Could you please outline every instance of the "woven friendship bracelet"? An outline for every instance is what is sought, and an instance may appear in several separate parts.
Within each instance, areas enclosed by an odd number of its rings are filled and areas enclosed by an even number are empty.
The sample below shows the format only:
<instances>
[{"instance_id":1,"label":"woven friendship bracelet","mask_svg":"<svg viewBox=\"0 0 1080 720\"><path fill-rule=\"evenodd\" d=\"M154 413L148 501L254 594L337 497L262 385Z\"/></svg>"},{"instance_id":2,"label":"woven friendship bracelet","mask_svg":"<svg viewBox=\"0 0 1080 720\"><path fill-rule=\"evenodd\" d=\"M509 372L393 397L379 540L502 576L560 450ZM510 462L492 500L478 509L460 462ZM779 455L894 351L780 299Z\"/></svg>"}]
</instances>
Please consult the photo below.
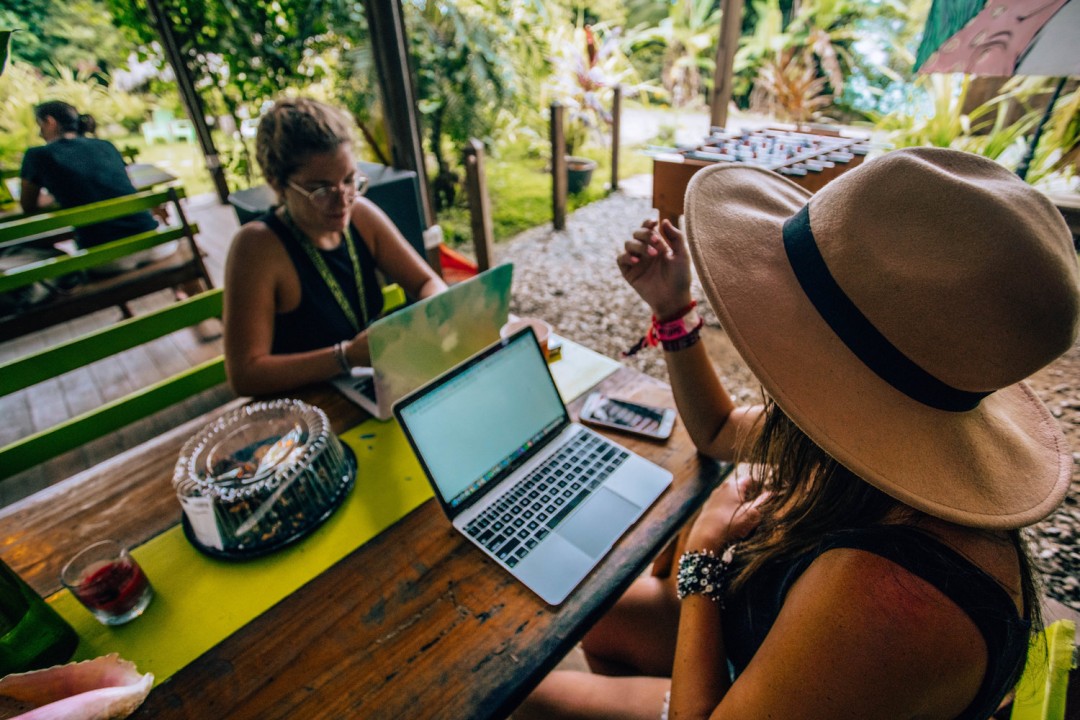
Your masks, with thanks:
<instances>
[{"instance_id":1,"label":"woven friendship bracelet","mask_svg":"<svg viewBox=\"0 0 1080 720\"><path fill-rule=\"evenodd\" d=\"M717 603L723 608L724 583L730 563L730 547L720 557L710 550L692 551L685 552L680 558L677 579L677 597L681 600L689 595L700 594Z\"/></svg>"},{"instance_id":2,"label":"woven friendship bracelet","mask_svg":"<svg viewBox=\"0 0 1080 720\"><path fill-rule=\"evenodd\" d=\"M654 347L660 344L667 351L677 351L693 345L698 341L701 328L705 321L695 310L697 302L692 300L689 305L682 309L673 319L662 322L653 314L647 333L632 347L621 354L625 357L632 356L646 347Z\"/></svg>"}]
</instances>

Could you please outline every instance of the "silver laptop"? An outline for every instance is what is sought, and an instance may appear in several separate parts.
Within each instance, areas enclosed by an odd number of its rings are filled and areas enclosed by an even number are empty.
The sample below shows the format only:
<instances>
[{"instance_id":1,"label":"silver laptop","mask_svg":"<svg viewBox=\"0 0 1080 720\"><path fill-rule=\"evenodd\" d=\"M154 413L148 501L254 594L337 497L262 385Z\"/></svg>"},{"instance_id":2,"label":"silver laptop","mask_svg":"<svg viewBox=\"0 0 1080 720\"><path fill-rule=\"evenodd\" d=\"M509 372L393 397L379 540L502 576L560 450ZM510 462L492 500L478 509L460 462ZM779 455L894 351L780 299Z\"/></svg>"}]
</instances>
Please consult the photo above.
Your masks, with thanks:
<instances>
[{"instance_id":1,"label":"silver laptop","mask_svg":"<svg viewBox=\"0 0 1080 720\"><path fill-rule=\"evenodd\" d=\"M399 401L393 409L452 525L550 605L559 605L672 481L672 474L570 419L530 327L500 341Z\"/></svg>"},{"instance_id":2,"label":"silver laptop","mask_svg":"<svg viewBox=\"0 0 1080 720\"><path fill-rule=\"evenodd\" d=\"M508 319L512 273L512 264L504 264L490 269L437 295L417 302L371 324L367 332L372 366L354 368L351 375L344 375L330 381L341 393L376 417L384 420L391 417L393 402L499 339L499 331Z\"/></svg>"}]
</instances>

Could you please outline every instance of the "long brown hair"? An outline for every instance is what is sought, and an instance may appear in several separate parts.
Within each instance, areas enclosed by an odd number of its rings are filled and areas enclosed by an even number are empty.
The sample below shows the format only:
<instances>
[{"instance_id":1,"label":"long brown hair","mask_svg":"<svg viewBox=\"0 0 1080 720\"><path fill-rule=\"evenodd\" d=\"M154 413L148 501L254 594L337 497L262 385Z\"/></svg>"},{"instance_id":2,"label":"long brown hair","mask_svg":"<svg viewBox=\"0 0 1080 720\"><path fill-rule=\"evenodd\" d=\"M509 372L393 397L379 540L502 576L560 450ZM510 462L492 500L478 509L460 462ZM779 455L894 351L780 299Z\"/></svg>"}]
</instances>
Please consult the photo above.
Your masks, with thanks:
<instances>
[{"instance_id":1,"label":"long brown hair","mask_svg":"<svg viewBox=\"0 0 1080 720\"><path fill-rule=\"evenodd\" d=\"M745 445L745 455L739 461L750 463L753 480L747 501L751 501L763 491L771 494L760 507L763 520L752 536L740 543L738 568L729 585L729 590L736 590L755 572L772 561L797 557L813 549L825 534L840 530L870 527L888 521L918 523L917 512L861 479L826 453L804 433L770 398L766 403L759 434L754 441ZM1018 555L1023 603L1034 627L1041 627L1039 591L1036 576L1027 543L1020 530L1009 530L1008 536Z\"/></svg>"}]
</instances>

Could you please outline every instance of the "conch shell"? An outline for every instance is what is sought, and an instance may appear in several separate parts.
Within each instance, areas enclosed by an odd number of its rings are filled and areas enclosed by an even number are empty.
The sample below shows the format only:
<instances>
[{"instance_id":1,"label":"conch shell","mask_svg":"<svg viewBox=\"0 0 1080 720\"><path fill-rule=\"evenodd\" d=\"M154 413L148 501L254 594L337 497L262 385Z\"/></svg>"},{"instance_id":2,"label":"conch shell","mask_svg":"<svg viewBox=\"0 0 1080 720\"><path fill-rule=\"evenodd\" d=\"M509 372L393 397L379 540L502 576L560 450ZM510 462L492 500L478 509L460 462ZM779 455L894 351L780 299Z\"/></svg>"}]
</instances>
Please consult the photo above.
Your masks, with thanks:
<instances>
[{"instance_id":1,"label":"conch shell","mask_svg":"<svg viewBox=\"0 0 1080 720\"><path fill-rule=\"evenodd\" d=\"M153 673L140 674L132 662L120 659L116 653L90 660L19 674L12 674L0 679L0 717L15 720L112 720L127 717L142 704L152 687Z\"/></svg>"}]
</instances>

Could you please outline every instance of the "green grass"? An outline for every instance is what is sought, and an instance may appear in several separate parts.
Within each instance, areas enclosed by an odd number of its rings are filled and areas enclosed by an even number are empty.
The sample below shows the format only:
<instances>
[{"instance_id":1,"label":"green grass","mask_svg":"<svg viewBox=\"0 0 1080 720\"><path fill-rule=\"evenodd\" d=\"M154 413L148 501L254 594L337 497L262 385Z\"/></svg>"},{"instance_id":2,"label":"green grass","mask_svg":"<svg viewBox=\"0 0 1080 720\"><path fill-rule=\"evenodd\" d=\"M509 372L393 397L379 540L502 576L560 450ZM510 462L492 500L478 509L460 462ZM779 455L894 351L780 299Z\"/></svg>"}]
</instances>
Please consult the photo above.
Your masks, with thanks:
<instances>
[{"instance_id":1,"label":"green grass","mask_svg":"<svg viewBox=\"0 0 1080 720\"><path fill-rule=\"evenodd\" d=\"M498 155L486 157L485 163L495 242L502 242L523 231L552 221L552 195L551 178L546 159L531 157L521 148L505 148ZM580 154L597 161L598 167L594 172L589 186L583 192L568 197L568 212L608 196L606 187L610 180L610 156L606 148L595 151L583 150ZM439 213L438 220L443 229L447 244L453 246L473 243L467 199L461 196L454 207ZM624 147L620 154L620 179L652 171L652 160L636 148Z\"/></svg>"}]
</instances>

